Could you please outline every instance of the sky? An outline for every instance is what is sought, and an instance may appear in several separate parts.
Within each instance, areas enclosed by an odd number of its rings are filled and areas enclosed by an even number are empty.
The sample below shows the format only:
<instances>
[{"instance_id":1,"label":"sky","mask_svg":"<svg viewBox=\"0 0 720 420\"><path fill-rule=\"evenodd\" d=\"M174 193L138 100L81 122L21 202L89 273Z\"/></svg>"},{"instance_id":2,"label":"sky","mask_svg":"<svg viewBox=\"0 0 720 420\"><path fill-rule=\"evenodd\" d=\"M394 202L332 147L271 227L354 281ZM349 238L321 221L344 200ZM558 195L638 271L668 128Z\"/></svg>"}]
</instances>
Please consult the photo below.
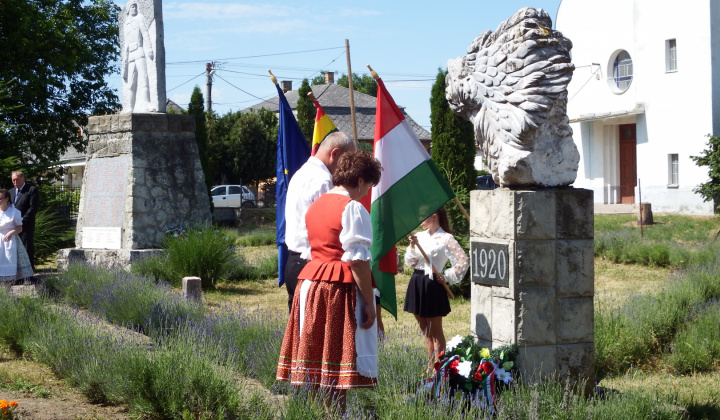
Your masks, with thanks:
<instances>
[{"instance_id":1,"label":"sky","mask_svg":"<svg viewBox=\"0 0 720 420\"><path fill-rule=\"evenodd\" d=\"M448 60L463 55L474 38L486 30L492 30L523 7L541 8L548 12L554 24L560 0L457 0L448 2L433 0L408 0L347 2L274 0L257 1L229 0L203 1L165 0L162 5L165 36L167 97L186 109L193 89L198 85L206 96L205 62L216 62L212 87L212 110L221 115L243 109L275 96L277 92L266 71L270 68L279 80L292 80L294 89L298 89L304 78L312 79L323 71L334 71L336 81L341 74L348 74L345 40L349 42L352 73L369 74L367 63L380 75L394 99L420 125L430 131L430 91L440 68L446 69ZM119 73L108 77L109 85L119 91L121 81ZM114 0L121 8L127 2Z\"/></svg>"}]
</instances>

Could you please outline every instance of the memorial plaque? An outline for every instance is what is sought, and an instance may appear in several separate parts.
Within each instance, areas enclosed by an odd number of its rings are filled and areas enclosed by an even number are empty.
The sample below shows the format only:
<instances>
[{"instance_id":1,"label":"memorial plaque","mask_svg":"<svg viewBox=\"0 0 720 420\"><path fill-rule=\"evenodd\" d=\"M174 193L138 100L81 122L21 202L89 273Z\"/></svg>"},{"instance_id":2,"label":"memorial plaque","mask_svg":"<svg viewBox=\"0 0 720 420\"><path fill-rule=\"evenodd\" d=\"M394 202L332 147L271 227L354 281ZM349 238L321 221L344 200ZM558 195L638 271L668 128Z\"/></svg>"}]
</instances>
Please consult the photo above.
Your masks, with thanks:
<instances>
[{"instance_id":1,"label":"memorial plaque","mask_svg":"<svg viewBox=\"0 0 720 420\"><path fill-rule=\"evenodd\" d=\"M487 286L492 286L509 287L509 245L505 244L478 242L471 241L471 263L472 267L471 274L471 278L474 283Z\"/></svg>"},{"instance_id":2,"label":"memorial plaque","mask_svg":"<svg viewBox=\"0 0 720 420\"><path fill-rule=\"evenodd\" d=\"M121 227L83 227L82 248L103 249L121 249Z\"/></svg>"},{"instance_id":3,"label":"memorial plaque","mask_svg":"<svg viewBox=\"0 0 720 420\"><path fill-rule=\"evenodd\" d=\"M84 209L84 227L122 227L125 205L128 174L131 161L130 156L95 159L90 160L88 169L86 173L91 176L87 179L86 185Z\"/></svg>"}]
</instances>

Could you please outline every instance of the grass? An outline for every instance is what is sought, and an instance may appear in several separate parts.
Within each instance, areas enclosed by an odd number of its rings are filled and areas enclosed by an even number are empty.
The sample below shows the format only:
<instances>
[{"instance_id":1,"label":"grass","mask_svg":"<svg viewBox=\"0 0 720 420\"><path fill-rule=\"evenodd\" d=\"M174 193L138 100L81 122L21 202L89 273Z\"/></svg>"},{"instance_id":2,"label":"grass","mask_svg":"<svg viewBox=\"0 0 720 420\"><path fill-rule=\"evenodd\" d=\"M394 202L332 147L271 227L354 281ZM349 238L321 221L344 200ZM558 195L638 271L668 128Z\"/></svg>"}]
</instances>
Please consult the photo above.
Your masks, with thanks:
<instances>
[{"instance_id":1,"label":"grass","mask_svg":"<svg viewBox=\"0 0 720 420\"><path fill-rule=\"evenodd\" d=\"M712 261L713 257L720 252L720 244L714 239L720 229L720 217L691 217L676 215L659 215L655 218L656 224L644 226L642 238L634 215L595 215L595 255L616 263L645 265L653 267L670 267L683 268Z\"/></svg>"}]
</instances>

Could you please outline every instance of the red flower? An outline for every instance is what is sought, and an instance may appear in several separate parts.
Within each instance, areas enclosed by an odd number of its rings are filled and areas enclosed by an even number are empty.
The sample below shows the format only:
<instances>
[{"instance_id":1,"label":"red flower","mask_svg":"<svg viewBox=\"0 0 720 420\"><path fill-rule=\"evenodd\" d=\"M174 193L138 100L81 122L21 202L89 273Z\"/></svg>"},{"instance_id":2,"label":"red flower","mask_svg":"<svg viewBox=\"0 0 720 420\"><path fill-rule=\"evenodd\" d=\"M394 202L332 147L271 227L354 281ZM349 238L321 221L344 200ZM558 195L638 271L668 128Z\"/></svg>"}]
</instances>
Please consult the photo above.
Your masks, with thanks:
<instances>
[{"instance_id":1,"label":"red flower","mask_svg":"<svg viewBox=\"0 0 720 420\"><path fill-rule=\"evenodd\" d=\"M448 370L451 376L455 376L458 375L458 370L457 368L459 364L459 359L456 359L452 361L448 367Z\"/></svg>"},{"instance_id":2,"label":"red flower","mask_svg":"<svg viewBox=\"0 0 720 420\"><path fill-rule=\"evenodd\" d=\"M481 363L480 368L487 374L491 374L494 369L492 363L486 361Z\"/></svg>"}]
</instances>

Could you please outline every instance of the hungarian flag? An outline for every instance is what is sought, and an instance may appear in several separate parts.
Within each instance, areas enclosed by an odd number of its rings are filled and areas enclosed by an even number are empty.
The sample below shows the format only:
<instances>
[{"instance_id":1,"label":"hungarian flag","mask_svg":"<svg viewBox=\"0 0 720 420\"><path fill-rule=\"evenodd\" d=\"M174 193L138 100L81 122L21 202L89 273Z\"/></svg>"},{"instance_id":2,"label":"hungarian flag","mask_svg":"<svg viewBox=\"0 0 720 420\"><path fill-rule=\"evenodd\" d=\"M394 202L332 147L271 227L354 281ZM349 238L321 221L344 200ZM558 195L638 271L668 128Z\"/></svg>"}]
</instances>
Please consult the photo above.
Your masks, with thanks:
<instances>
[{"instance_id":1,"label":"hungarian flag","mask_svg":"<svg viewBox=\"0 0 720 420\"><path fill-rule=\"evenodd\" d=\"M373 242L370 249L373 261L371 265L376 282L381 293L381 305L397 318L397 307L394 275L397 271L395 244L415 229L425 219L434 213L448 201L455 197L451 188L439 171L410 125L386 89L382 80L378 78L377 102L374 139L374 155L380 162L383 168L382 174L379 184L372 189L371 208L371 218L373 226Z\"/></svg>"},{"instance_id":2,"label":"hungarian flag","mask_svg":"<svg viewBox=\"0 0 720 420\"><path fill-rule=\"evenodd\" d=\"M287 191L290 180L295 173L308 159L310 155L310 148L295 118L284 94L280 87L276 84L279 102L279 125L277 145L276 188L276 240L278 248L278 287L284 283L284 272L289 254L285 241L285 207Z\"/></svg>"},{"instance_id":3,"label":"hungarian flag","mask_svg":"<svg viewBox=\"0 0 720 420\"><path fill-rule=\"evenodd\" d=\"M331 133L338 131L336 127L325 112L317 100L312 100L316 108L316 114L313 134L311 155L315 156L321 142Z\"/></svg>"}]
</instances>

